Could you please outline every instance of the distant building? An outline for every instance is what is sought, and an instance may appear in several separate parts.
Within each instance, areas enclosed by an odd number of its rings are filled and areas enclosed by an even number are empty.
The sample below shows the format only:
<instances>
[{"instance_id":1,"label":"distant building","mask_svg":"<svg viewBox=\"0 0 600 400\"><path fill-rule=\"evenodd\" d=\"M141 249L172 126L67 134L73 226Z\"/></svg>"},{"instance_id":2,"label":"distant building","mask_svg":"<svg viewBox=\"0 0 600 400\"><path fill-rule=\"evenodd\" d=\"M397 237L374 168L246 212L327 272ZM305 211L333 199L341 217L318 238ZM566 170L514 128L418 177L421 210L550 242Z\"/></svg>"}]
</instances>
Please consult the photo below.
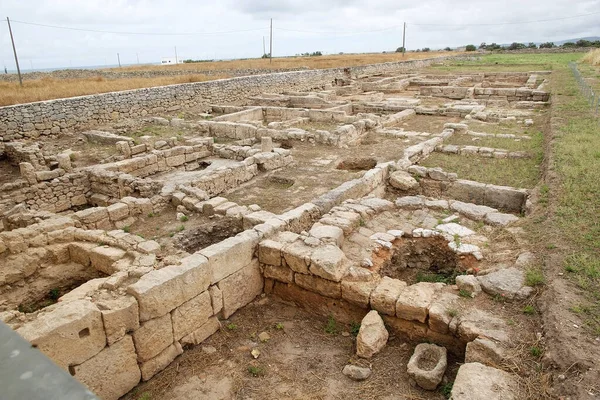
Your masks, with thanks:
<instances>
[{"instance_id":1,"label":"distant building","mask_svg":"<svg viewBox=\"0 0 600 400\"><path fill-rule=\"evenodd\" d=\"M181 64L183 63L183 59L179 58L176 59L175 57L161 57L161 65L168 65L177 64Z\"/></svg>"}]
</instances>

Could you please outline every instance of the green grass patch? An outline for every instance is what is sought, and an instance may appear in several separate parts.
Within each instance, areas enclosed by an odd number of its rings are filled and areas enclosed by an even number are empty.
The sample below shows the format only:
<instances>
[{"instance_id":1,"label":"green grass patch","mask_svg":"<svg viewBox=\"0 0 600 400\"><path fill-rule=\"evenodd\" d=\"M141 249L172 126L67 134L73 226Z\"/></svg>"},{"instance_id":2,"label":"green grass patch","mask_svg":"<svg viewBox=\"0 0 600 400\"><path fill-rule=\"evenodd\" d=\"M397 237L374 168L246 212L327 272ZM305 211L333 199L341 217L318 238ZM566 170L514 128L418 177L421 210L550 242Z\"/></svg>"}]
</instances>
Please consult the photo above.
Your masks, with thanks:
<instances>
[{"instance_id":1,"label":"green grass patch","mask_svg":"<svg viewBox=\"0 0 600 400\"><path fill-rule=\"evenodd\" d=\"M533 156L539 156L542 145L542 133L538 131L531 135L531 140L523 139L517 141L513 139L488 137L478 137L466 134L455 134L443 143L448 144L463 146L470 146L487 147L503 149L510 151L524 151ZM484 132L488 134L493 132Z\"/></svg>"},{"instance_id":2,"label":"green grass patch","mask_svg":"<svg viewBox=\"0 0 600 400\"><path fill-rule=\"evenodd\" d=\"M423 160L420 164L426 167L440 167L448 172L454 172L458 174L459 179L463 179L472 180L484 183L522 188L533 188L539 180L540 174L541 153L532 158L526 159L508 159L486 158L475 156L472 157L446 154L434 152L427 159Z\"/></svg>"},{"instance_id":3,"label":"green grass patch","mask_svg":"<svg viewBox=\"0 0 600 400\"><path fill-rule=\"evenodd\" d=\"M330 315L328 318L328 320L324 329L324 331L328 334L334 335L338 333L338 328L337 323L334 317Z\"/></svg>"},{"instance_id":4,"label":"green grass patch","mask_svg":"<svg viewBox=\"0 0 600 400\"><path fill-rule=\"evenodd\" d=\"M456 277L462 274L456 271L449 273L441 273L425 272L419 271L416 276L416 282L444 283L450 285L454 285Z\"/></svg>"},{"instance_id":5,"label":"green grass patch","mask_svg":"<svg viewBox=\"0 0 600 400\"><path fill-rule=\"evenodd\" d=\"M531 268L533 269L528 269L525 273L525 284L532 287L544 285L545 281L542 271L539 269L535 269Z\"/></svg>"}]
</instances>

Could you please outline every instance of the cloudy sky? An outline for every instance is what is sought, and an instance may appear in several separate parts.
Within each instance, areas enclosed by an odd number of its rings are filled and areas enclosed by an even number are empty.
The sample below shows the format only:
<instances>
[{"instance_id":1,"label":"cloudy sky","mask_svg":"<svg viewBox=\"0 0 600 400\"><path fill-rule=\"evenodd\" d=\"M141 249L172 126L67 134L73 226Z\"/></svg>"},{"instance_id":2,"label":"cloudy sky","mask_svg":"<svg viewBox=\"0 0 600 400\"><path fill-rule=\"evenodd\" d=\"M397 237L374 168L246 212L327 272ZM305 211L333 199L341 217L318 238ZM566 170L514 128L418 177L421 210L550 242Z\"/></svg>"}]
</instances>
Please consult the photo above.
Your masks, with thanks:
<instances>
[{"instance_id":1,"label":"cloudy sky","mask_svg":"<svg viewBox=\"0 0 600 400\"><path fill-rule=\"evenodd\" d=\"M216 59L255 57L261 56L264 36L268 47L269 19L274 21L274 57L320 50L325 53L392 51L402 45L402 22L407 21L407 46L409 50L425 47L436 48L460 46L465 44L555 41L579 37L600 36L600 0L452 0L361 0L168 0L1 0L2 18L10 17L22 70L76 66L115 65L119 52L122 64L143 63L158 63L161 57L174 56L176 45L179 58ZM15 67L7 24L0 21L0 61L11 70ZM98 31L121 32L113 33L58 29L28 24L22 22ZM553 21L520 23L526 21L540 21L549 19ZM576 18L567 17L596 13Z\"/></svg>"}]
</instances>

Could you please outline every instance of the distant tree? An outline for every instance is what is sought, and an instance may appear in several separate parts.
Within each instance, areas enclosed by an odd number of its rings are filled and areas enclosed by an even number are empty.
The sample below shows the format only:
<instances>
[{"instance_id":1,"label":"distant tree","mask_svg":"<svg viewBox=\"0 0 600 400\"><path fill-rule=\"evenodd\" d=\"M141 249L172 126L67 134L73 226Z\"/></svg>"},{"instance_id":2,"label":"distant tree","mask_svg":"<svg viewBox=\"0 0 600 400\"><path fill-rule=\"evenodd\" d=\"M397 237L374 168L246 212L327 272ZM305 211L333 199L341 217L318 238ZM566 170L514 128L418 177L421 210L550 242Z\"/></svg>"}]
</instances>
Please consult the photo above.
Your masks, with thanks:
<instances>
[{"instance_id":1,"label":"distant tree","mask_svg":"<svg viewBox=\"0 0 600 400\"><path fill-rule=\"evenodd\" d=\"M451 51L453 50L449 47L447 47L443 50L447 51Z\"/></svg>"},{"instance_id":2,"label":"distant tree","mask_svg":"<svg viewBox=\"0 0 600 400\"><path fill-rule=\"evenodd\" d=\"M527 45L527 48L536 49L537 49L537 45L535 43L531 42Z\"/></svg>"},{"instance_id":3,"label":"distant tree","mask_svg":"<svg viewBox=\"0 0 600 400\"><path fill-rule=\"evenodd\" d=\"M547 42L539 45L539 47L540 49L545 48L553 48L557 46L552 42Z\"/></svg>"},{"instance_id":4,"label":"distant tree","mask_svg":"<svg viewBox=\"0 0 600 400\"><path fill-rule=\"evenodd\" d=\"M266 59L266 58L270 58L270 53L264 53L261 58Z\"/></svg>"},{"instance_id":5,"label":"distant tree","mask_svg":"<svg viewBox=\"0 0 600 400\"><path fill-rule=\"evenodd\" d=\"M430 50L430 48L426 47L422 49L422 52L429 52Z\"/></svg>"},{"instance_id":6,"label":"distant tree","mask_svg":"<svg viewBox=\"0 0 600 400\"><path fill-rule=\"evenodd\" d=\"M479 49L487 49L487 47L486 42L482 42L479 46Z\"/></svg>"},{"instance_id":7,"label":"distant tree","mask_svg":"<svg viewBox=\"0 0 600 400\"><path fill-rule=\"evenodd\" d=\"M572 42L565 42L567 43L563 43L561 47L566 48L571 48L576 47L576 44Z\"/></svg>"},{"instance_id":8,"label":"distant tree","mask_svg":"<svg viewBox=\"0 0 600 400\"><path fill-rule=\"evenodd\" d=\"M575 43L577 47L591 47L591 42L587 40L581 39Z\"/></svg>"},{"instance_id":9,"label":"distant tree","mask_svg":"<svg viewBox=\"0 0 600 400\"><path fill-rule=\"evenodd\" d=\"M501 48L503 47L495 43L490 43L492 44L487 45L484 43L481 44L485 46L484 49L490 51L503 49Z\"/></svg>"},{"instance_id":10,"label":"distant tree","mask_svg":"<svg viewBox=\"0 0 600 400\"><path fill-rule=\"evenodd\" d=\"M506 49L511 50L517 50L526 48L525 44L521 43L514 42Z\"/></svg>"},{"instance_id":11,"label":"distant tree","mask_svg":"<svg viewBox=\"0 0 600 400\"><path fill-rule=\"evenodd\" d=\"M466 51L476 51L477 49L475 45L470 44L466 46Z\"/></svg>"},{"instance_id":12,"label":"distant tree","mask_svg":"<svg viewBox=\"0 0 600 400\"><path fill-rule=\"evenodd\" d=\"M398 47L396 50L397 53L400 53L405 51L404 47Z\"/></svg>"},{"instance_id":13,"label":"distant tree","mask_svg":"<svg viewBox=\"0 0 600 400\"><path fill-rule=\"evenodd\" d=\"M593 42L591 44L592 47L600 47L600 40L597 40Z\"/></svg>"}]
</instances>

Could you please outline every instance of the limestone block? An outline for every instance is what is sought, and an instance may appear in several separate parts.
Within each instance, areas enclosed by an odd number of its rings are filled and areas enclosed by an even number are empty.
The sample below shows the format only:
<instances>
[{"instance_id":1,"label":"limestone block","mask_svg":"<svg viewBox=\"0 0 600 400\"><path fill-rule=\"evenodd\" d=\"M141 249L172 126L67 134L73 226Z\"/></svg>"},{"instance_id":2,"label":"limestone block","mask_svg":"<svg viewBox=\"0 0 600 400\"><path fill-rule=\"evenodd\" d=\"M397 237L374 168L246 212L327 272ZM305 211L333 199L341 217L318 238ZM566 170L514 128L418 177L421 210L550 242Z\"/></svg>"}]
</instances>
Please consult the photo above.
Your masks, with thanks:
<instances>
[{"instance_id":1,"label":"limestone block","mask_svg":"<svg viewBox=\"0 0 600 400\"><path fill-rule=\"evenodd\" d=\"M126 333L131 332L139 328L139 314L137 301L133 297L127 296L122 296L115 299L105 300L97 303L98 307L101 311L108 344L111 345L125 336Z\"/></svg>"},{"instance_id":2,"label":"limestone block","mask_svg":"<svg viewBox=\"0 0 600 400\"><path fill-rule=\"evenodd\" d=\"M459 368L451 393L451 399L456 400L517 400L518 387L516 381L509 373L478 363L465 363Z\"/></svg>"},{"instance_id":3,"label":"limestone block","mask_svg":"<svg viewBox=\"0 0 600 400\"><path fill-rule=\"evenodd\" d=\"M194 331L207 322L208 318L213 315L213 308L211 302L211 297L208 291L204 291L204 292L192 299L182 304L171 312L173 327L174 340L178 340Z\"/></svg>"},{"instance_id":4,"label":"limestone block","mask_svg":"<svg viewBox=\"0 0 600 400\"><path fill-rule=\"evenodd\" d=\"M435 390L441 382L447 367L447 352L446 348L434 344L420 343L416 348L407 365L407 371L409 376L413 378L420 387L427 390Z\"/></svg>"},{"instance_id":5,"label":"limestone block","mask_svg":"<svg viewBox=\"0 0 600 400\"><path fill-rule=\"evenodd\" d=\"M263 283L263 277L260 270L258 260L254 259L249 264L230 275L219 282L218 286L222 293L223 297L223 317L227 318L240 308L246 305L256 297L262 293Z\"/></svg>"},{"instance_id":6,"label":"limestone block","mask_svg":"<svg viewBox=\"0 0 600 400\"><path fill-rule=\"evenodd\" d=\"M209 287L209 293L211 297L211 303L213 310L213 315L216 315L220 313L223 307L223 296L221 291L218 287L217 285L213 285Z\"/></svg>"},{"instance_id":7,"label":"limestone block","mask_svg":"<svg viewBox=\"0 0 600 400\"><path fill-rule=\"evenodd\" d=\"M513 267L504 269L485 275L476 277L485 292L491 295L498 295L508 299L525 299L532 293L533 288L525 286L525 277L523 271Z\"/></svg>"},{"instance_id":8,"label":"limestone block","mask_svg":"<svg viewBox=\"0 0 600 400\"><path fill-rule=\"evenodd\" d=\"M81 364L74 367L74 377L86 386L100 398L107 400L117 400L136 386L140 380L141 373L137 363L136 355L134 345L131 336L126 336L117 342L105 348L99 353L90 359Z\"/></svg>"},{"instance_id":9,"label":"limestone block","mask_svg":"<svg viewBox=\"0 0 600 400\"><path fill-rule=\"evenodd\" d=\"M90 251L89 255L92 267L108 275L110 275L116 271L114 267L113 268L113 263L125 257L126 253L124 250L115 247L105 246L97 246Z\"/></svg>"},{"instance_id":10,"label":"limestone block","mask_svg":"<svg viewBox=\"0 0 600 400\"><path fill-rule=\"evenodd\" d=\"M48 181L57 178L63 174L65 172L61 169L54 169L56 170L42 171L38 171L35 173L37 181Z\"/></svg>"},{"instance_id":11,"label":"limestone block","mask_svg":"<svg viewBox=\"0 0 600 400\"><path fill-rule=\"evenodd\" d=\"M249 229L257 225L262 224L271 219L276 217L276 215L270 212L264 210L261 210L249 213L246 213L243 217L243 229Z\"/></svg>"},{"instance_id":12,"label":"limestone block","mask_svg":"<svg viewBox=\"0 0 600 400\"><path fill-rule=\"evenodd\" d=\"M74 289L62 296L57 300L60 302L64 302L83 299L88 296L90 296L102 286L108 278L97 278L95 279L91 279Z\"/></svg>"},{"instance_id":13,"label":"limestone block","mask_svg":"<svg viewBox=\"0 0 600 400\"><path fill-rule=\"evenodd\" d=\"M503 320L488 313L477 309L472 309L456 318L451 323L450 328L458 337L464 341L472 341L479 337L486 337L500 342L504 342L510 340L506 331L508 327Z\"/></svg>"},{"instance_id":14,"label":"limestone block","mask_svg":"<svg viewBox=\"0 0 600 400\"><path fill-rule=\"evenodd\" d=\"M406 282L384 276L371 294L370 302L372 308L382 313L393 316L396 314L396 303L401 293L407 286Z\"/></svg>"},{"instance_id":15,"label":"limestone block","mask_svg":"<svg viewBox=\"0 0 600 400\"><path fill-rule=\"evenodd\" d=\"M344 233L342 229L336 226L323 225L318 223L313 226L309 232L310 235L325 242L330 242L335 245L339 247L343 246L344 238Z\"/></svg>"},{"instance_id":16,"label":"limestone block","mask_svg":"<svg viewBox=\"0 0 600 400\"><path fill-rule=\"evenodd\" d=\"M144 321L164 315L207 289L210 283L210 270L206 259L196 253L188 258L185 264L177 266L168 266L161 269L152 271L145 275L136 283L128 287L127 292L137 299L140 311L140 321Z\"/></svg>"},{"instance_id":17,"label":"limestone block","mask_svg":"<svg viewBox=\"0 0 600 400\"><path fill-rule=\"evenodd\" d=\"M334 245L326 245L315 249L311 255L310 272L320 277L339 283L349 267L349 263L345 255L341 249Z\"/></svg>"},{"instance_id":18,"label":"limestone block","mask_svg":"<svg viewBox=\"0 0 600 400\"><path fill-rule=\"evenodd\" d=\"M262 137L261 140L261 152L265 152L270 153L273 149L273 145L272 138L270 137Z\"/></svg>"},{"instance_id":19,"label":"limestone block","mask_svg":"<svg viewBox=\"0 0 600 400\"><path fill-rule=\"evenodd\" d=\"M220 205L227 202L227 199L222 197L215 197L213 198L208 200L200 203L198 203L202 205L202 213L209 216L214 214L215 213L214 209Z\"/></svg>"},{"instance_id":20,"label":"limestone block","mask_svg":"<svg viewBox=\"0 0 600 400\"><path fill-rule=\"evenodd\" d=\"M308 274L313 248L307 245L302 240L298 240L283 247L282 251L284 259L288 267L290 267L293 271L304 274Z\"/></svg>"},{"instance_id":21,"label":"limestone block","mask_svg":"<svg viewBox=\"0 0 600 400\"><path fill-rule=\"evenodd\" d=\"M478 362L488 366L495 367L501 366L502 363L506 356L506 351L494 341L486 338L478 338L473 341L467 343L465 355L465 362L468 363Z\"/></svg>"},{"instance_id":22,"label":"limestone block","mask_svg":"<svg viewBox=\"0 0 600 400\"><path fill-rule=\"evenodd\" d=\"M265 278L272 279L282 282L287 283L294 283L294 271L287 267L284 266L266 265L265 264L263 274Z\"/></svg>"},{"instance_id":23,"label":"limestone block","mask_svg":"<svg viewBox=\"0 0 600 400\"><path fill-rule=\"evenodd\" d=\"M170 364L171 364L176 357L183 353L183 350L179 342L175 342L161 352L155 357L151 359L140 364L140 368L143 381L147 381L159 372L166 368Z\"/></svg>"},{"instance_id":24,"label":"limestone block","mask_svg":"<svg viewBox=\"0 0 600 400\"><path fill-rule=\"evenodd\" d=\"M449 188L446 194L448 197L470 203L484 204L485 197L486 185L485 184L473 181L459 179L454 182Z\"/></svg>"},{"instance_id":25,"label":"limestone block","mask_svg":"<svg viewBox=\"0 0 600 400\"><path fill-rule=\"evenodd\" d=\"M459 201L451 201L450 206L451 210L458 212L473 220L479 221L484 219L487 214L490 213L497 212L496 209L485 206L468 203L466 203Z\"/></svg>"},{"instance_id":26,"label":"limestone block","mask_svg":"<svg viewBox=\"0 0 600 400\"><path fill-rule=\"evenodd\" d=\"M408 320L415 320L423 323L426 321L428 313L428 309L437 291L443 288L444 284L440 283L433 283L422 282L406 287L401 293L396 304L396 317Z\"/></svg>"},{"instance_id":27,"label":"limestone block","mask_svg":"<svg viewBox=\"0 0 600 400\"><path fill-rule=\"evenodd\" d=\"M208 265L211 272L211 284L215 284L224 278L238 271L250 263L259 241L258 233L252 230L248 230L203 249L199 253L208 258Z\"/></svg>"},{"instance_id":28,"label":"limestone block","mask_svg":"<svg viewBox=\"0 0 600 400\"><path fill-rule=\"evenodd\" d=\"M473 298L481 292L481 286L478 280L475 276L471 275L460 275L456 277L456 284L459 290L464 291L470 294Z\"/></svg>"},{"instance_id":29,"label":"limestone block","mask_svg":"<svg viewBox=\"0 0 600 400\"><path fill-rule=\"evenodd\" d=\"M390 175L389 181L391 186L395 188L403 191L407 191L415 189L419 187L419 184L415 178L409 173L403 170L399 170L392 173Z\"/></svg>"},{"instance_id":30,"label":"limestone block","mask_svg":"<svg viewBox=\"0 0 600 400\"><path fill-rule=\"evenodd\" d=\"M375 354L382 350L387 342L389 335L382 320L377 311L371 310L362 320L358 335L356 340L357 352L357 356L365 358L370 358Z\"/></svg>"},{"instance_id":31,"label":"limestone block","mask_svg":"<svg viewBox=\"0 0 600 400\"><path fill-rule=\"evenodd\" d=\"M133 338L139 361L143 362L151 359L156 356L162 351L172 344L174 340L172 323L170 313L161 317L144 322L137 330L133 332Z\"/></svg>"},{"instance_id":32,"label":"limestone block","mask_svg":"<svg viewBox=\"0 0 600 400\"><path fill-rule=\"evenodd\" d=\"M527 199L527 191L522 189L516 189L511 187L492 185L487 185L485 191L485 200L482 204L500 209L518 213L521 212Z\"/></svg>"},{"instance_id":33,"label":"limestone block","mask_svg":"<svg viewBox=\"0 0 600 400\"><path fill-rule=\"evenodd\" d=\"M19 162L20 172L21 176L31 185L35 185L37 182L36 172L35 169L31 163L25 162L21 162L20 164Z\"/></svg>"},{"instance_id":34,"label":"limestone block","mask_svg":"<svg viewBox=\"0 0 600 400\"><path fill-rule=\"evenodd\" d=\"M351 303L356 304L364 308L368 308L371 294L380 282L377 280L358 282L344 280L341 282L342 294L342 298L346 300Z\"/></svg>"},{"instance_id":35,"label":"limestone block","mask_svg":"<svg viewBox=\"0 0 600 400\"><path fill-rule=\"evenodd\" d=\"M58 365L66 370L72 365L80 364L100 352L106 345L106 337L102 321L101 313L95 305L86 300L78 300L73 302L61 303L51 311L41 313L36 319L26 324L16 331L23 337L38 348Z\"/></svg>"},{"instance_id":36,"label":"limestone block","mask_svg":"<svg viewBox=\"0 0 600 400\"><path fill-rule=\"evenodd\" d=\"M160 244L153 240L146 240L137 244L136 248L140 253L145 254L155 254L159 252L161 248Z\"/></svg>"},{"instance_id":37,"label":"limestone block","mask_svg":"<svg viewBox=\"0 0 600 400\"><path fill-rule=\"evenodd\" d=\"M332 298L341 298L341 284L317 277L318 276L299 274L295 274L295 283L302 288L313 292L318 293L324 296Z\"/></svg>"},{"instance_id":38,"label":"limestone block","mask_svg":"<svg viewBox=\"0 0 600 400\"><path fill-rule=\"evenodd\" d=\"M121 203L116 203L107 207L107 211L110 219L112 221L117 221L122 220L128 217L129 215L129 208L127 204Z\"/></svg>"},{"instance_id":39,"label":"limestone block","mask_svg":"<svg viewBox=\"0 0 600 400\"><path fill-rule=\"evenodd\" d=\"M77 212L73 215L77 218L84 224L91 224L109 218L108 212L106 207L92 207Z\"/></svg>"},{"instance_id":40,"label":"limestone block","mask_svg":"<svg viewBox=\"0 0 600 400\"><path fill-rule=\"evenodd\" d=\"M451 293L441 293L434 299L429 308L429 314L428 325L431 330L439 333L446 334L449 330L449 325L453 317L451 311L460 298L456 295Z\"/></svg>"},{"instance_id":41,"label":"limestone block","mask_svg":"<svg viewBox=\"0 0 600 400\"><path fill-rule=\"evenodd\" d=\"M259 263L275 266L280 266L282 262L282 258L281 251L283 247L282 243L272 240L262 240L259 244L258 253Z\"/></svg>"},{"instance_id":42,"label":"limestone block","mask_svg":"<svg viewBox=\"0 0 600 400\"><path fill-rule=\"evenodd\" d=\"M221 325L217 317L211 317L201 326L188 335L182 338L179 342L183 345L197 345L201 343L209 337L220 329Z\"/></svg>"}]
</instances>

